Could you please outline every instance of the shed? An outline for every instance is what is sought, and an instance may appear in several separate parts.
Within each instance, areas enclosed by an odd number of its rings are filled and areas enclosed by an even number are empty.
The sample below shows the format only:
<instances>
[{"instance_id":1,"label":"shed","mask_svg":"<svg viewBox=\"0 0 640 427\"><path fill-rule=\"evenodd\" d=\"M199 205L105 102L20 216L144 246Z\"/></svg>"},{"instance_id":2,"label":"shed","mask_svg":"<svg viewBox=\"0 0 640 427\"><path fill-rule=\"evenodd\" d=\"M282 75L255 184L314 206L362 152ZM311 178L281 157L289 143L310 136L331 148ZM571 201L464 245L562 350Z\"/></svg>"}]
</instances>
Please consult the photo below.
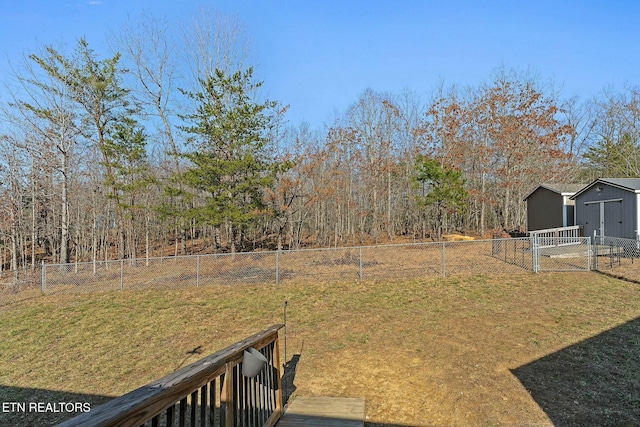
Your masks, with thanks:
<instances>
[{"instance_id":1,"label":"shed","mask_svg":"<svg viewBox=\"0 0 640 427\"><path fill-rule=\"evenodd\" d=\"M524 198L527 206L526 214L527 216L527 231L571 226L576 225L574 211L574 201L569 198L585 186L583 184L567 183L546 183L538 186Z\"/></svg>"},{"instance_id":2,"label":"shed","mask_svg":"<svg viewBox=\"0 0 640 427\"><path fill-rule=\"evenodd\" d=\"M627 238L636 239L640 232L640 178L600 178L587 185L570 197L575 201L576 211L576 223L584 226L584 236L593 236L594 232L602 236Z\"/></svg>"}]
</instances>

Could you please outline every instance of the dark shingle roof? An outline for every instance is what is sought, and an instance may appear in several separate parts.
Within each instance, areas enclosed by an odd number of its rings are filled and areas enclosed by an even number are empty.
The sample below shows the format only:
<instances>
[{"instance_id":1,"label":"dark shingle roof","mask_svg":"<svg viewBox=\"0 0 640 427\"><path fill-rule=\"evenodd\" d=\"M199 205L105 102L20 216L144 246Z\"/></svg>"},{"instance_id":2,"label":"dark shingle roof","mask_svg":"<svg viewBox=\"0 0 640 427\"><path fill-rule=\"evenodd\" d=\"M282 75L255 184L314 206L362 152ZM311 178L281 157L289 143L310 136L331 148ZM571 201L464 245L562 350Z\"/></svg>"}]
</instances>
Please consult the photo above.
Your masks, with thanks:
<instances>
[{"instance_id":1,"label":"dark shingle roof","mask_svg":"<svg viewBox=\"0 0 640 427\"><path fill-rule=\"evenodd\" d=\"M584 184L566 183L543 183L536 187L522 199L525 200L538 189L541 187L559 194L564 194L566 193L573 194L584 188Z\"/></svg>"},{"instance_id":2,"label":"dark shingle roof","mask_svg":"<svg viewBox=\"0 0 640 427\"><path fill-rule=\"evenodd\" d=\"M569 183L545 183L540 186L542 186L558 193L575 193L579 191L584 188L585 184Z\"/></svg>"},{"instance_id":3,"label":"dark shingle roof","mask_svg":"<svg viewBox=\"0 0 640 427\"><path fill-rule=\"evenodd\" d=\"M602 183L623 189L628 191L635 192L640 192L640 178L600 178L595 180L569 198L574 199L588 189L592 187L598 183Z\"/></svg>"},{"instance_id":4,"label":"dark shingle roof","mask_svg":"<svg viewBox=\"0 0 640 427\"><path fill-rule=\"evenodd\" d=\"M620 187L635 191L636 190L640 190L640 178L600 178L599 181Z\"/></svg>"}]
</instances>

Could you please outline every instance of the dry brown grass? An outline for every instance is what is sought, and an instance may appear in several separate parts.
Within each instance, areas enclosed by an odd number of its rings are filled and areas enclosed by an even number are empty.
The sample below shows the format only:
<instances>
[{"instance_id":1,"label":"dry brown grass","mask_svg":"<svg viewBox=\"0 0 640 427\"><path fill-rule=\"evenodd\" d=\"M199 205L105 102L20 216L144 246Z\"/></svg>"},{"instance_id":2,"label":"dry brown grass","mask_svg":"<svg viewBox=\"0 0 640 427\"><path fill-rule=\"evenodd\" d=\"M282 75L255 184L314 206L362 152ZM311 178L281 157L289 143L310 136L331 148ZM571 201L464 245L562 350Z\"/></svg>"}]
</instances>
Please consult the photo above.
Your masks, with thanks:
<instances>
[{"instance_id":1,"label":"dry brown grass","mask_svg":"<svg viewBox=\"0 0 640 427\"><path fill-rule=\"evenodd\" d=\"M630 258L611 256L604 256L598 257L598 270L606 274L619 278L640 283L640 258Z\"/></svg>"},{"instance_id":2,"label":"dry brown grass","mask_svg":"<svg viewBox=\"0 0 640 427\"><path fill-rule=\"evenodd\" d=\"M443 240L448 241L471 241L476 239L472 236L457 234L449 234L447 235L443 235Z\"/></svg>"},{"instance_id":3,"label":"dry brown grass","mask_svg":"<svg viewBox=\"0 0 640 427\"><path fill-rule=\"evenodd\" d=\"M358 282L361 276L365 280L404 280L419 279L430 276L466 274L520 273L532 269L531 254L523 243L514 240L502 242L500 251L496 252L492 241L463 241L442 243L377 246L372 247L293 251L240 253L233 256L229 254L207 255L196 257L171 257L133 263L129 261L115 261L94 266L91 262L62 268L50 265L46 270L46 293L97 292L124 289L176 288L203 285L275 284L276 280L281 284L306 283L310 280ZM553 261L563 267L575 268L575 262L584 264L580 268L586 268L586 257L573 260Z\"/></svg>"},{"instance_id":4,"label":"dry brown grass","mask_svg":"<svg viewBox=\"0 0 640 427\"><path fill-rule=\"evenodd\" d=\"M466 426L471 425L586 425L584 421L596 421L600 425L640 425L640 368L640 325L640 290L638 286L593 273L525 274L496 276L467 276L391 282L289 284L277 287L273 285L216 286L170 290L148 290L40 297L0 308L0 359L0 401L88 401L98 404L110 396L120 395L282 320L284 301L288 301L287 358L301 354L294 382L295 395L365 397L367 404L367 421L372 425ZM0 413L0 425L46 425L65 416Z\"/></svg>"}]
</instances>

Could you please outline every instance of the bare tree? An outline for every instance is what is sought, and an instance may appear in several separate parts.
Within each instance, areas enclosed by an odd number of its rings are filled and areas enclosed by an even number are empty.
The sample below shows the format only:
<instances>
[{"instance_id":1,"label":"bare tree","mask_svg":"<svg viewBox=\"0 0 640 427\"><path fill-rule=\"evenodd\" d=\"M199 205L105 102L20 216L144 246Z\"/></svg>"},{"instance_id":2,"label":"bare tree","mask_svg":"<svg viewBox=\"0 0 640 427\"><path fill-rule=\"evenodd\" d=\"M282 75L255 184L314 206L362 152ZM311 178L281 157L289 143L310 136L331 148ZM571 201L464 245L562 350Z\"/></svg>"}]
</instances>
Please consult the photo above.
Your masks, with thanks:
<instances>
[{"instance_id":1,"label":"bare tree","mask_svg":"<svg viewBox=\"0 0 640 427\"><path fill-rule=\"evenodd\" d=\"M107 182L116 182L116 174L109 157L107 147L110 133L115 125L122 121L122 119L137 112L136 105L131 103L129 94L130 90L122 86L122 70L119 63L120 55L100 60L85 39L80 39L72 56L66 56L51 46L47 47L44 55L33 55L29 56L53 79L61 84L66 90L69 101L75 104L82 115L82 119L86 126L84 136L96 147L102 158ZM118 188L111 185L110 198L114 201L118 224L118 254L121 259L125 255L125 239L122 209Z\"/></svg>"},{"instance_id":2,"label":"bare tree","mask_svg":"<svg viewBox=\"0 0 640 427\"><path fill-rule=\"evenodd\" d=\"M60 262L69 263L69 233L70 225L68 192L72 176L70 165L78 145L81 128L76 108L71 99L69 91L65 84L46 71L44 67L33 56L24 62L22 69L15 73L20 90L13 94L13 102L10 103L11 111L6 113L13 118L14 124L35 136L16 143L28 151L40 164L56 173L60 180L60 210L61 220Z\"/></svg>"},{"instance_id":3,"label":"bare tree","mask_svg":"<svg viewBox=\"0 0 640 427\"><path fill-rule=\"evenodd\" d=\"M21 137L11 134L4 134L0 139L0 181L3 192L2 203L2 210L8 225L3 232L3 239L5 243L9 240L10 262L10 269L14 274L14 279L17 283L19 276L19 262L21 254L25 252L25 248L21 243L23 232L22 227L26 219L24 215L25 207L24 202L28 193L28 178L25 174L25 170L28 160L24 150L19 149L16 144Z\"/></svg>"},{"instance_id":4,"label":"bare tree","mask_svg":"<svg viewBox=\"0 0 640 427\"><path fill-rule=\"evenodd\" d=\"M584 158L588 161L584 172L590 178L596 178L605 176L614 177L640 177L640 94L637 88L626 88L621 92L615 92L609 88L591 102L591 106L594 116L589 147L584 154Z\"/></svg>"},{"instance_id":5,"label":"bare tree","mask_svg":"<svg viewBox=\"0 0 640 427\"><path fill-rule=\"evenodd\" d=\"M188 64L191 74L188 78L192 81L189 89L195 89L199 84L199 80L206 80L215 76L215 69L222 70L226 75L248 68L250 63L251 41L237 16L226 15L218 11L213 11L202 7L190 21L184 24L182 29L184 44L185 63Z\"/></svg>"}]
</instances>

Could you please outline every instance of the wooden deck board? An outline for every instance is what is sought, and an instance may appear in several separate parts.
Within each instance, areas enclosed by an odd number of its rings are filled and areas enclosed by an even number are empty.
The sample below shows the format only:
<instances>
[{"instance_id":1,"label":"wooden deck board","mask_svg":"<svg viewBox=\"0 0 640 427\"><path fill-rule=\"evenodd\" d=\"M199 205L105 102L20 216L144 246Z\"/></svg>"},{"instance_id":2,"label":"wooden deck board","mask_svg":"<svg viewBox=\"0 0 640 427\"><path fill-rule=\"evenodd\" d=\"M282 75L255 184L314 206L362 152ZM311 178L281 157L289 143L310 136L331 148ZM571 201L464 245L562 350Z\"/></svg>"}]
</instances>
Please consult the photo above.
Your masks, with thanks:
<instances>
[{"instance_id":1,"label":"wooden deck board","mask_svg":"<svg viewBox=\"0 0 640 427\"><path fill-rule=\"evenodd\" d=\"M319 427L363 427L365 414L365 400L360 398L307 397L299 397L289 404L287 409L278 423L276 427L296 427L300 426Z\"/></svg>"}]
</instances>

